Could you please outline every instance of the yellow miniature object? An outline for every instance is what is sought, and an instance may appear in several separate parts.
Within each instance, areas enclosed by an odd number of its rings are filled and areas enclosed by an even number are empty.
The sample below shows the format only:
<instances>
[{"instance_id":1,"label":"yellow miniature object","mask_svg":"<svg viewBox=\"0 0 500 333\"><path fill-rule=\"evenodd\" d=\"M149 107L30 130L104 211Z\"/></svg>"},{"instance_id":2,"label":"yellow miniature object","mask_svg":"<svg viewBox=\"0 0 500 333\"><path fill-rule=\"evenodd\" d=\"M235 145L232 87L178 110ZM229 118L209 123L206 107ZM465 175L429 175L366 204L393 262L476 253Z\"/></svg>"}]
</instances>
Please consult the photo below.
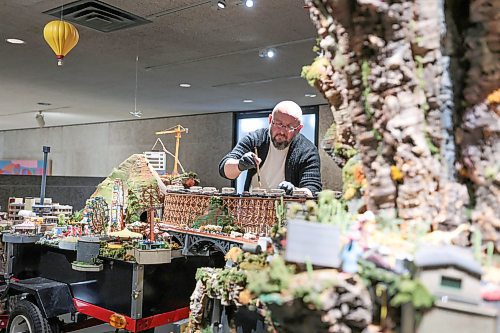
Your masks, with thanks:
<instances>
[{"instance_id":1,"label":"yellow miniature object","mask_svg":"<svg viewBox=\"0 0 500 333\"><path fill-rule=\"evenodd\" d=\"M175 134L176 140L175 155L175 159L174 168L172 174L177 176L178 172L178 171L177 167L179 163L179 149L180 143L181 133L188 133L188 128L184 128L183 126L179 125L176 126L162 131L160 131L155 133L156 135L165 134Z\"/></svg>"},{"instance_id":2,"label":"yellow miniature object","mask_svg":"<svg viewBox=\"0 0 500 333\"><path fill-rule=\"evenodd\" d=\"M391 171L390 172L391 174L391 178L395 181L401 181L403 178L403 174L401 171L397 166L394 165L390 167Z\"/></svg>"},{"instance_id":3,"label":"yellow miniature object","mask_svg":"<svg viewBox=\"0 0 500 333\"><path fill-rule=\"evenodd\" d=\"M143 237L143 235L139 233L136 233L131 231L127 228L124 229L120 231L112 232L111 231L108 235L111 237L114 237L122 239L131 239L135 238L138 239L142 239Z\"/></svg>"},{"instance_id":4,"label":"yellow miniature object","mask_svg":"<svg viewBox=\"0 0 500 333\"><path fill-rule=\"evenodd\" d=\"M226 261L227 260L231 260L234 262L238 262L238 260L239 256L244 252L238 247L232 247L227 253L225 256Z\"/></svg>"},{"instance_id":5,"label":"yellow miniature object","mask_svg":"<svg viewBox=\"0 0 500 333\"><path fill-rule=\"evenodd\" d=\"M239 293L238 299L241 304L245 305L249 304L252 299L252 297L251 292L247 289L245 289Z\"/></svg>"},{"instance_id":6,"label":"yellow miniature object","mask_svg":"<svg viewBox=\"0 0 500 333\"><path fill-rule=\"evenodd\" d=\"M349 187L345 192L343 196L345 200L349 200L353 198L354 197L356 193L356 189L352 187Z\"/></svg>"},{"instance_id":7,"label":"yellow miniature object","mask_svg":"<svg viewBox=\"0 0 500 333\"><path fill-rule=\"evenodd\" d=\"M499 104L500 102L500 89L498 89L488 95L487 99L488 103L493 104Z\"/></svg>"},{"instance_id":8,"label":"yellow miniature object","mask_svg":"<svg viewBox=\"0 0 500 333\"><path fill-rule=\"evenodd\" d=\"M363 185L365 180L364 174L363 172L361 163L358 163L358 164L354 166L353 171L354 179L357 185Z\"/></svg>"},{"instance_id":9,"label":"yellow miniature object","mask_svg":"<svg viewBox=\"0 0 500 333\"><path fill-rule=\"evenodd\" d=\"M58 60L58 64L60 67L63 63L63 58L75 47L79 40L79 34L76 28L70 23L60 20L55 20L46 24L43 32L44 38L49 45L55 53Z\"/></svg>"}]
</instances>

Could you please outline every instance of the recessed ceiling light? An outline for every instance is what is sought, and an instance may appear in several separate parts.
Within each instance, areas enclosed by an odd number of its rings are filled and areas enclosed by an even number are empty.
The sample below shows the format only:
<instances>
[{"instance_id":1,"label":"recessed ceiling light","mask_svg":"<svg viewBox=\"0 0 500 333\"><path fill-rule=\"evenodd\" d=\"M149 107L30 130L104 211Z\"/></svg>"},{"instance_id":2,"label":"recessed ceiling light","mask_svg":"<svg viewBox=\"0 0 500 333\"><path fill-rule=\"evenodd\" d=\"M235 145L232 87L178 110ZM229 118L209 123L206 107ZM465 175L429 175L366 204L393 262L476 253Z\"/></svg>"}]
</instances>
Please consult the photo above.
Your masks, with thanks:
<instances>
[{"instance_id":1,"label":"recessed ceiling light","mask_svg":"<svg viewBox=\"0 0 500 333\"><path fill-rule=\"evenodd\" d=\"M316 97L316 94L305 94L305 97L309 97L312 98Z\"/></svg>"},{"instance_id":2,"label":"recessed ceiling light","mask_svg":"<svg viewBox=\"0 0 500 333\"><path fill-rule=\"evenodd\" d=\"M259 51L259 57L264 58L273 58L275 57L277 52L276 49L272 47L267 47L269 48L264 48Z\"/></svg>"},{"instance_id":3,"label":"recessed ceiling light","mask_svg":"<svg viewBox=\"0 0 500 333\"><path fill-rule=\"evenodd\" d=\"M254 5L254 1L252 0L245 0L245 6L249 8L253 7Z\"/></svg>"},{"instance_id":4,"label":"recessed ceiling light","mask_svg":"<svg viewBox=\"0 0 500 333\"><path fill-rule=\"evenodd\" d=\"M178 85L181 87L186 88L192 87L191 86L191 84L187 83L182 83Z\"/></svg>"},{"instance_id":5,"label":"recessed ceiling light","mask_svg":"<svg viewBox=\"0 0 500 333\"><path fill-rule=\"evenodd\" d=\"M245 99L244 98L243 103L253 103L253 100L251 99Z\"/></svg>"},{"instance_id":6,"label":"recessed ceiling light","mask_svg":"<svg viewBox=\"0 0 500 333\"><path fill-rule=\"evenodd\" d=\"M219 9L223 9L226 8L226 1L224 0L218 0L217 2L217 6Z\"/></svg>"},{"instance_id":7,"label":"recessed ceiling light","mask_svg":"<svg viewBox=\"0 0 500 333\"><path fill-rule=\"evenodd\" d=\"M16 44L25 44L25 41L20 39L10 38L6 38L8 39L5 39L7 43Z\"/></svg>"}]
</instances>

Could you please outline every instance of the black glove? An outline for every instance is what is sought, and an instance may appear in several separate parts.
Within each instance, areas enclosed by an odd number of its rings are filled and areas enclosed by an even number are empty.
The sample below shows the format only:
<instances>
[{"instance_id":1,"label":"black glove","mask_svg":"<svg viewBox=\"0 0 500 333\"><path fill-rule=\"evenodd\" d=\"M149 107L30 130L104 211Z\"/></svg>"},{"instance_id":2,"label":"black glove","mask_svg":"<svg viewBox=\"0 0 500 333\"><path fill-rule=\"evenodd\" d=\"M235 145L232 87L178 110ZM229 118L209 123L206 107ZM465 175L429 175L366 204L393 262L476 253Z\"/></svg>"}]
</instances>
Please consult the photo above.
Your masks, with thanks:
<instances>
[{"instance_id":1,"label":"black glove","mask_svg":"<svg viewBox=\"0 0 500 333\"><path fill-rule=\"evenodd\" d=\"M250 169L256 168L255 154L251 152L247 152L239 159L238 168L240 171L244 171Z\"/></svg>"},{"instance_id":2,"label":"black glove","mask_svg":"<svg viewBox=\"0 0 500 333\"><path fill-rule=\"evenodd\" d=\"M283 189L287 195L291 195L292 194L295 187L291 182L286 181L282 181L278 186L279 189Z\"/></svg>"}]
</instances>

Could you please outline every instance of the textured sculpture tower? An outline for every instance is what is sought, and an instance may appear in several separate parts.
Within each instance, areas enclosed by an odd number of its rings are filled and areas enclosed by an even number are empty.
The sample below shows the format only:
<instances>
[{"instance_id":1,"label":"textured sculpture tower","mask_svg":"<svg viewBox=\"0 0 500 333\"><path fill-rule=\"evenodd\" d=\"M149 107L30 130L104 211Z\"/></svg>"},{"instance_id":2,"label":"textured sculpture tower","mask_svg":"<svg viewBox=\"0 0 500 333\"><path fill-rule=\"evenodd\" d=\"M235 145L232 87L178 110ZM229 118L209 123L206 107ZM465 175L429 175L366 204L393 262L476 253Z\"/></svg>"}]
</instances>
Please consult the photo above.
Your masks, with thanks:
<instances>
[{"instance_id":1,"label":"textured sculpture tower","mask_svg":"<svg viewBox=\"0 0 500 333\"><path fill-rule=\"evenodd\" d=\"M453 228L467 220L465 212L468 196L464 175L468 176L470 170L481 170L483 176L494 174L498 178L499 172L486 171L493 157L498 155L498 104L485 101L499 82L499 41L498 24L493 24L496 11L491 9L500 5L494 1L471 1L470 17L464 17L474 23L467 33L466 42L460 40L459 30L465 25L457 25L454 20L469 15L466 9L448 4L446 11L444 1L427 0L397 1L364 0L350 1L306 0L311 19L318 30L320 55L305 75L309 82L319 89L329 102L334 115L337 145L350 145L359 151L367 184L365 198L368 208L379 213L402 218L406 225L427 225L431 222L435 228ZM499 180L491 179L485 182L474 182L477 215L487 213L495 208L498 217ZM467 124L468 114L482 112L484 120L473 125ZM463 87L463 76L457 63L464 67L464 59L472 64ZM461 144L462 155L458 155L457 141L468 138L468 145ZM461 115L464 97L467 104L477 104ZM456 167L460 162L465 164L457 178ZM482 136L480 140L472 140L471 136L477 139L478 129ZM454 131L457 127L462 137L455 136ZM474 158L464 159L471 150ZM468 47L463 59L462 55L464 44ZM487 82L481 82L483 75Z\"/></svg>"}]
</instances>

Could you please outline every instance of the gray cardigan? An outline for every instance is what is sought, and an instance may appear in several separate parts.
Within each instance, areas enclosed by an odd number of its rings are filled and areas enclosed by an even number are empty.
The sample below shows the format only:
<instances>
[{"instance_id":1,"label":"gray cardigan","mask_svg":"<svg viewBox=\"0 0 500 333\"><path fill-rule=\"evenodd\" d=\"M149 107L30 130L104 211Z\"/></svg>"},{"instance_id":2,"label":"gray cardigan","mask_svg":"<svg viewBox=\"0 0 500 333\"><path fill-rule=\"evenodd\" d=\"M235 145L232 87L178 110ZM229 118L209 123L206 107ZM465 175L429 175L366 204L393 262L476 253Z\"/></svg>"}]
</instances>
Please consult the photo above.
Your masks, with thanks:
<instances>
[{"instance_id":1,"label":"gray cardigan","mask_svg":"<svg viewBox=\"0 0 500 333\"><path fill-rule=\"evenodd\" d=\"M295 136L290 145L286 159L285 170L285 180L291 182L294 186L302 188L307 188L314 193L322 190L320 170L320 160L317 148L304 136L300 133ZM229 158L240 159L246 152L254 152L256 146L257 148L258 156L262 159L261 168L265 162L271 142L268 128L263 128L250 133L239 141L233 150L222 159L219 164L219 172L222 177L227 178L224 172L224 165ZM248 191L250 187L252 177L256 174L256 169L249 169L247 175L245 182L244 190Z\"/></svg>"}]
</instances>

